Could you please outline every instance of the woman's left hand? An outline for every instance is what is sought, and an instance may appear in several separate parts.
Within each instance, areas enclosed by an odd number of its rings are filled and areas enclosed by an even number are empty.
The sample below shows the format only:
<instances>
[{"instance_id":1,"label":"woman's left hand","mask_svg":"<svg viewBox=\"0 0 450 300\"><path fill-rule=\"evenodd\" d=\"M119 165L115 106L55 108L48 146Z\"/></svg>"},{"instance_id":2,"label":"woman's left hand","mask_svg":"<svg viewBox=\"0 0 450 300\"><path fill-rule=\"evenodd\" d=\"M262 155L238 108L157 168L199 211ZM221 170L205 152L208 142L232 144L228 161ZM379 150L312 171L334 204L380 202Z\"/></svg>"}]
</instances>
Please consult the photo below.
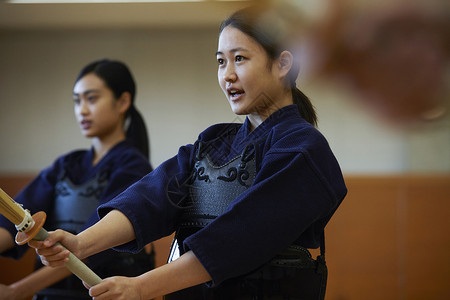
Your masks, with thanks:
<instances>
[{"instance_id":1,"label":"woman's left hand","mask_svg":"<svg viewBox=\"0 0 450 300\"><path fill-rule=\"evenodd\" d=\"M139 289L138 280L134 277L129 277L117 276L104 279L101 283L94 286L90 288L89 293L93 300L105 300L109 299L126 300L141 300L140 287Z\"/></svg>"}]
</instances>

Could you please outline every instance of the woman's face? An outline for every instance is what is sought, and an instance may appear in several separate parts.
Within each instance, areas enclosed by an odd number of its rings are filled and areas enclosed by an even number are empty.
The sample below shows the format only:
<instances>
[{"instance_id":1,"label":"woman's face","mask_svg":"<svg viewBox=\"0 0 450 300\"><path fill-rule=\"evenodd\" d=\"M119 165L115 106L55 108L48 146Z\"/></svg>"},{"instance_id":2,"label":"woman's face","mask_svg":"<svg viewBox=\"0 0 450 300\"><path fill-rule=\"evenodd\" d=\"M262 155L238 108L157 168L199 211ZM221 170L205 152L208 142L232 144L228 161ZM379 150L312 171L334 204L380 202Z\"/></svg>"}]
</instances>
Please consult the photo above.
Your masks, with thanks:
<instances>
[{"instance_id":1,"label":"woman's face","mask_svg":"<svg viewBox=\"0 0 450 300\"><path fill-rule=\"evenodd\" d=\"M249 36L245 34L241 31L231 26L227 26L223 30L219 38L217 55L218 65L218 81L229 102L234 113L239 115L254 114L267 117L272 112L279 109L277 102L282 86L277 73L276 60L270 61L266 52L262 46Z\"/></svg>"},{"instance_id":2,"label":"woman's face","mask_svg":"<svg viewBox=\"0 0 450 300\"><path fill-rule=\"evenodd\" d=\"M74 110L77 121L80 126L82 134L87 137L96 137L103 138L122 127L123 114L120 110L119 106L112 91L106 85L103 80L93 73L89 73L76 82L73 90L74 106Z\"/></svg>"}]
</instances>

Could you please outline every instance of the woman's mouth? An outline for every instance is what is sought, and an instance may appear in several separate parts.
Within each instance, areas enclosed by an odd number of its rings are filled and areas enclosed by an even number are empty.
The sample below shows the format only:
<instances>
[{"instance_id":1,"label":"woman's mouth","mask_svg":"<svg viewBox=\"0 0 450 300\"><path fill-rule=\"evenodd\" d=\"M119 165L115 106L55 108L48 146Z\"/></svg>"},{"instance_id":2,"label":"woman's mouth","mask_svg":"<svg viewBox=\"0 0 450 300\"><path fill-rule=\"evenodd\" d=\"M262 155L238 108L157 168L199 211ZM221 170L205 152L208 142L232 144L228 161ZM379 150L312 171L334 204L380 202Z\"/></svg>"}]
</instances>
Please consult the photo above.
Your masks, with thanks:
<instances>
[{"instance_id":1,"label":"woman's mouth","mask_svg":"<svg viewBox=\"0 0 450 300\"><path fill-rule=\"evenodd\" d=\"M243 90L235 89L227 89L228 94L231 101L237 101L246 93Z\"/></svg>"},{"instance_id":2,"label":"woman's mouth","mask_svg":"<svg viewBox=\"0 0 450 300\"><path fill-rule=\"evenodd\" d=\"M84 120L80 122L80 125L83 130L87 130L91 127L92 123L93 122L89 121Z\"/></svg>"}]
</instances>

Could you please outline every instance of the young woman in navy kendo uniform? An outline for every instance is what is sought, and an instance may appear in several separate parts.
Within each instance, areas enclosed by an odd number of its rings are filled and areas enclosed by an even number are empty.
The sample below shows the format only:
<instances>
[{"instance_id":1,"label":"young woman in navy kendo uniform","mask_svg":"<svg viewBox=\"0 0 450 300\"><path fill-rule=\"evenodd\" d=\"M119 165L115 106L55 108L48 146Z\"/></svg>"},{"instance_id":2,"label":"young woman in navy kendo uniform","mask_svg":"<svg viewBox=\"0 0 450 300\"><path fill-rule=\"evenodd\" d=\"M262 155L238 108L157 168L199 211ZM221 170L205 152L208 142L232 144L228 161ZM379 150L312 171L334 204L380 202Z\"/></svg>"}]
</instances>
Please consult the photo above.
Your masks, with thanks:
<instances>
[{"instance_id":1,"label":"young woman in navy kendo uniform","mask_svg":"<svg viewBox=\"0 0 450 300\"><path fill-rule=\"evenodd\" d=\"M134 106L135 82L129 70L123 63L104 59L92 63L84 67L76 79L73 91L75 116L84 136L92 139L92 149L74 151L60 157L50 166L42 171L15 199L33 213L44 210L47 214L46 230L54 230L61 228L75 234L99 221L96 210L99 205L105 204L135 182L150 172L152 168L148 160L149 150L147 133L144 121ZM35 299L90 299L88 292L79 279L64 268L57 270L45 267L9 286L1 286L0 299L27 299L36 292ZM116 275L135 276L154 268L154 254L143 250L139 254L121 253L110 249L88 258L86 263L102 278ZM2 216L0 223L3 234L1 242L9 248L1 254L17 258L21 257L28 247L14 245L15 227Z\"/></svg>"},{"instance_id":2,"label":"young woman in navy kendo uniform","mask_svg":"<svg viewBox=\"0 0 450 300\"><path fill-rule=\"evenodd\" d=\"M168 160L116 198L99 208L100 222L76 236L62 231L53 232L44 242L30 242L46 265L59 266L67 260L68 252L53 244L58 240L82 259L109 247L136 252L146 244L176 231L176 238L171 250L174 255L171 262L137 277L112 277L89 289L93 299L149 299L164 294L169 299L323 299L323 280L318 285L303 273L311 261L304 249L322 246L324 228L347 193L341 170L326 140L315 127L316 116L310 101L296 88L295 81L299 71L294 54L282 42L276 23L266 26L264 17L276 18L275 12L261 8L249 8L235 13L221 25L217 54L219 83L235 114L248 116L243 124L216 124L203 131L194 144L182 146L176 156ZM302 282L311 283L312 292ZM323 275L324 271L319 266L316 271Z\"/></svg>"}]
</instances>

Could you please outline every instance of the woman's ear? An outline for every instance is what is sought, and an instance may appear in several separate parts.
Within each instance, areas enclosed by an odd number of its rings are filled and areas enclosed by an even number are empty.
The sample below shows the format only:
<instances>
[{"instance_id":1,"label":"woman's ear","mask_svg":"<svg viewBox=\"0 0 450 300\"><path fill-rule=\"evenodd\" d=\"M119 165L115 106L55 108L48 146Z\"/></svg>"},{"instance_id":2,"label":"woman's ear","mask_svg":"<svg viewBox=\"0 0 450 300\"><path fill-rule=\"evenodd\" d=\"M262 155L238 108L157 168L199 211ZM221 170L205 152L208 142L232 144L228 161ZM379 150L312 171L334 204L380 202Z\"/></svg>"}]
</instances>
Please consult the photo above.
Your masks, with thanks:
<instances>
[{"instance_id":1,"label":"woman's ear","mask_svg":"<svg viewBox=\"0 0 450 300\"><path fill-rule=\"evenodd\" d=\"M117 103L119 110L121 113L125 113L129 108L131 105L131 94L128 92L123 92L119 99L118 99Z\"/></svg>"},{"instance_id":2,"label":"woman's ear","mask_svg":"<svg viewBox=\"0 0 450 300\"><path fill-rule=\"evenodd\" d=\"M278 59L279 76L281 80L282 79L285 78L291 69L293 64L293 56L291 52L286 50L282 51Z\"/></svg>"}]
</instances>

